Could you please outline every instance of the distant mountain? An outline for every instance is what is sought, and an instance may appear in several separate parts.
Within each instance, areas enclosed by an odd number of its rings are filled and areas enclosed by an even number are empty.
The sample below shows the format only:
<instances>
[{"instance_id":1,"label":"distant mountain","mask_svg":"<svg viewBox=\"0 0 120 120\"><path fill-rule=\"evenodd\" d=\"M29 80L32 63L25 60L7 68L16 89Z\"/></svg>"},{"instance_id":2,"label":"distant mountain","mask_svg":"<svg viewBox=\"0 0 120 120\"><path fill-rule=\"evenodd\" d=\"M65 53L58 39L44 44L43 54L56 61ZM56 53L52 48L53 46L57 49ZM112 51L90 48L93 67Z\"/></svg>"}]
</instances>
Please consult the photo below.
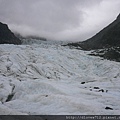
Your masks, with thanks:
<instances>
[{"instance_id":1,"label":"distant mountain","mask_svg":"<svg viewBox=\"0 0 120 120\"><path fill-rule=\"evenodd\" d=\"M114 21L109 25L102 30L94 36L91 38L87 40L82 42L70 43L67 45L70 46L81 49L86 50L96 50L90 55L95 55L103 57L110 60L120 61L120 13L115 21ZM98 50L101 49L103 50Z\"/></svg>"},{"instance_id":2,"label":"distant mountain","mask_svg":"<svg viewBox=\"0 0 120 120\"><path fill-rule=\"evenodd\" d=\"M21 40L14 35L14 33L12 33L10 29L9 29L7 24L4 24L0 22L0 44L18 44L16 45L21 44Z\"/></svg>"}]
</instances>

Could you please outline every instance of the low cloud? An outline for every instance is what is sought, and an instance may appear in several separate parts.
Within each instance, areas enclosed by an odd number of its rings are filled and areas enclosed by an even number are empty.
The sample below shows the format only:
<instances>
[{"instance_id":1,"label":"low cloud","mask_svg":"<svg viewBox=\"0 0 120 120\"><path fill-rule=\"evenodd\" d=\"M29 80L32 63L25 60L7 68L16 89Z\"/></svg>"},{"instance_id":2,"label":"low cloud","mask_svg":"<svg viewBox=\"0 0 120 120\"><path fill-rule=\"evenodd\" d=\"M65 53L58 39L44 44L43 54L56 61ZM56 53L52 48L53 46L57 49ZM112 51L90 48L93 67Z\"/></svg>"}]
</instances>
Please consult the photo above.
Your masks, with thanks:
<instances>
[{"instance_id":1,"label":"low cloud","mask_svg":"<svg viewBox=\"0 0 120 120\"><path fill-rule=\"evenodd\" d=\"M36 35L50 39L59 40L80 41L84 40L90 37L114 20L119 13L120 9L120 1L118 0L66 0L24 0L26 1L20 0L9 0L11 1L5 0L0 0L0 21L8 24L10 28L13 32L17 32L25 36L28 35Z\"/></svg>"}]
</instances>

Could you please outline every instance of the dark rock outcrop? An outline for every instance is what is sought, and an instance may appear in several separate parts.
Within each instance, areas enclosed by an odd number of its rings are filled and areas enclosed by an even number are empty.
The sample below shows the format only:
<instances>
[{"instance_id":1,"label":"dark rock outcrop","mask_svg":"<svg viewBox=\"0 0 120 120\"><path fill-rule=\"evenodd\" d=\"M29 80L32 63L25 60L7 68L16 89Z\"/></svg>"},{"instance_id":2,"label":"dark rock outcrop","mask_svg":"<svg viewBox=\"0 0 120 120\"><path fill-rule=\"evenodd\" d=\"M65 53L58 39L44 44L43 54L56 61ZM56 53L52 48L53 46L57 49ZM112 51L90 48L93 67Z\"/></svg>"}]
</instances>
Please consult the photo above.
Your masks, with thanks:
<instances>
[{"instance_id":1,"label":"dark rock outcrop","mask_svg":"<svg viewBox=\"0 0 120 120\"><path fill-rule=\"evenodd\" d=\"M107 110L113 110L113 108L109 107L104 108Z\"/></svg>"},{"instance_id":2,"label":"dark rock outcrop","mask_svg":"<svg viewBox=\"0 0 120 120\"><path fill-rule=\"evenodd\" d=\"M120 47L112 47L110 48L106 48L102 49L94 50L90 55L103 57L104 58L106 59L115 61L120 62Z\"/></svg>"},{"instance_id":3,"label":"dark rock outcrop","mask_svg":"<svg viewBox=\"0 0 120 120\"><path fill-rule=\"evenodd\" d=\"M21 40L18 39L20 38L17 38L14 34L14 32L13 34L9 28L8 28L7 24L4 24L0 22L0 44L17 44L15 45L21 44Z\"/></svg>"}]
</instances>

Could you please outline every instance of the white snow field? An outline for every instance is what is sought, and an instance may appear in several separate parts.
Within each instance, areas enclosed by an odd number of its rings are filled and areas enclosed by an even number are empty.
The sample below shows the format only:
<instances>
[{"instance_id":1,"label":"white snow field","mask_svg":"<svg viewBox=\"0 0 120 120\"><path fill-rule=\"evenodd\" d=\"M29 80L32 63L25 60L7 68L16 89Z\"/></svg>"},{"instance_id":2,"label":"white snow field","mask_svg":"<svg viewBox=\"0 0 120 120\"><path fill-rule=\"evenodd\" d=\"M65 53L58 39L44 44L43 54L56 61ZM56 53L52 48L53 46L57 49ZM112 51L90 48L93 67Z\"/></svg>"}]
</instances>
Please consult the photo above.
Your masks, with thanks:
<instances>
[{"instance_id":1,"label":"white snow field","mask_svg":"<svg viewBox=\"0 0 120 120\"><path fill-rule=\"evenodd\" d=\"M120 113L120 63L107 60L103 60L102 58L98 57L90 56L88 55L90 52L74 49L70 49L56 44L54 45L41 43L43 44L19 45L0 45L0 115L119 115Z\"/></svg>"}]
</instances>

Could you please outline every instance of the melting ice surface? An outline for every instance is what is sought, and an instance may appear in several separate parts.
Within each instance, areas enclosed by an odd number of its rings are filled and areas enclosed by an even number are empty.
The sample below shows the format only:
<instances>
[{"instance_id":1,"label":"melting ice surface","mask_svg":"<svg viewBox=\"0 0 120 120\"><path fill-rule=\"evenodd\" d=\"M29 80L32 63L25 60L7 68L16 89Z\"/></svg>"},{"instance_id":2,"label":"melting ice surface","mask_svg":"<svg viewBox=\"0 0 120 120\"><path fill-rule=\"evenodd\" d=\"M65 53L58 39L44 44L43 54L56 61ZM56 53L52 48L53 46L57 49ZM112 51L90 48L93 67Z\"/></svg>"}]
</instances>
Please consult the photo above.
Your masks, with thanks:
<instances>
[{"instance_id":1,"label":"melting ice surface","mask_svg":"<svg viewBox=\"0 0 120 120\"><path fill-rule=\"evenodd\" d=\"M89 56L87 52L75 49L70 49L56 44L54 45L47 44L41 43L43 44L19 45L20 46L12 45L0 45L0 114L3 115L65 115L115 115L120 114L120 63L115 62L106 60L103 60L99 57ZM106 107L109 108L111 109L106 109Z\"/></svg>"}]
</instances>

